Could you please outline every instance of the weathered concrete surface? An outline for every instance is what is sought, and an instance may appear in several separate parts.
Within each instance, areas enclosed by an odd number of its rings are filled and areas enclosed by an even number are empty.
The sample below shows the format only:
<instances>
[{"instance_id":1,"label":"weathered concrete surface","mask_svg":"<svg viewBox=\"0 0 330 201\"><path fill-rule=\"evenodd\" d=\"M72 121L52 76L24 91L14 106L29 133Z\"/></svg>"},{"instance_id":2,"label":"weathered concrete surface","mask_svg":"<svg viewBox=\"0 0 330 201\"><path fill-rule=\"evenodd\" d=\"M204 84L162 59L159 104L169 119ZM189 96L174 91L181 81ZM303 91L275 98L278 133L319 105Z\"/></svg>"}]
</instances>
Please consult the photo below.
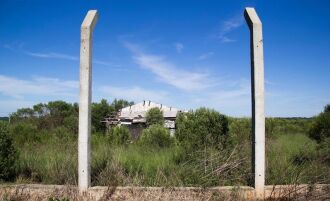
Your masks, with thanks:
<instances>
[{"instance_id":1,"label":"weathered concrete surface","mask_svg":"<svg viewBox=\"0 0 330 201\"><path fill-rule=\"evenodd\" d=\"M90 10L87 14L81 26L81 37L80 60L80 92L79 115L79 128L78 151L78 172L79 178L78 185L81 190L86 190L90 185L90 146L91 124L91 109L90 105L91 101L92 65L92 42L93 30L95 26L96 22L98 18L98 14L96 10Z\"/></svg>"},{"instance_id":2,"label":"weathered concrete surface","mask_svg":"<svg viewBox=\"0 0 330 201\"><path fill-rule=\"evenodd\" d=\"M252 158L254 178L254 185L257 197L261 199L264 197L265 173L265 125L264 102L264 66L263 47L262 24L254 8L246 8L244 14L245 18L250 30L251 66L251 81L252 103L252 154L253 152Z\"/></svg>"},{"instance_id":3,"label":"weathered concrete surface","mask_svg":"<svg viewBox=\"0 0 330 201\"><path fill-rule=\"evenodd\" d=\"M46 201L50 198L56 198L60 199L67 198L71 201L78 200L86 201L117 200L190 200L256 200L254 188L245 186L237 187L230 186L207 188L206 189L194 187L171 187L167 188L159 187L102 187L98 186L89 188L86 192L81 193L77 187L73 186L51 185L30 184L26 185L0 185L0 199L3 200L35 200ZM267 200L274 200L278 198L288 198L285 200L325 200L330 199L330 185L323 184L313 185L296 185L274 186L265 186L265 195Z\"/></svg>"}]
</instances>

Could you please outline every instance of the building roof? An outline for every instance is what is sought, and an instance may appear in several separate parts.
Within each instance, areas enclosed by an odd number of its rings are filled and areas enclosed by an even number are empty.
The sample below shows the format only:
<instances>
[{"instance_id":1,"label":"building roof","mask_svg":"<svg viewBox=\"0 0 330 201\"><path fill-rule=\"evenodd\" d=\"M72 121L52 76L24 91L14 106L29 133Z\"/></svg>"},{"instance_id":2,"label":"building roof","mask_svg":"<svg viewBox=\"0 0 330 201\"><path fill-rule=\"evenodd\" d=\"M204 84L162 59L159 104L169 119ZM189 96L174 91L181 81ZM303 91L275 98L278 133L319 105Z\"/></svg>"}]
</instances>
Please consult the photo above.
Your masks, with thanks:
<instances>
[{"instance_id":1,"label":"building roof","mask_svg":"<svg viewBox=\"0 0 330 201\"><path fill-rule=\"evenodd\" d=\"M163 112L164 118L175 118L180 110L176 108L170 107L160 104L150 101L144 101L134 105L126 107L121 109L119 117L122 119L130 119L145 118L146 113L149 109L154 108L158 108Z\"/></svg>"}]
</instances>

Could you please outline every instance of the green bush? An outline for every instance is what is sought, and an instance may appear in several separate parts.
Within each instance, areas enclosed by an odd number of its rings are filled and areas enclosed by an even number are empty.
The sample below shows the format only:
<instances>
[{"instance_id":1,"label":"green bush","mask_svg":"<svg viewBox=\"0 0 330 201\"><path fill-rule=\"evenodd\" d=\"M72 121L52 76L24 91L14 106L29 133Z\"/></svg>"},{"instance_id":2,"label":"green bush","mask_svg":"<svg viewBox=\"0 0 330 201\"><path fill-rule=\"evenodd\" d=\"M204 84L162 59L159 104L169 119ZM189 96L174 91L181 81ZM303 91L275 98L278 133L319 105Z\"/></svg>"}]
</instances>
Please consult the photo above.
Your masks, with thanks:
<instances>
[{"instance_id":1,"label":"green bush","mask_svg":"<svg viewBox=\"0 0 330 201\"><path fill-rule=\"evenodd\" d=\"M324 112L326 113L330 113L330 104L327 104L324 108Z\"/></svg>"},{"instance_id":2,"label":"green bush","mask_svg":"<svg viewBox=\"0 0 330 201\"><path fill-rule=\"evenodd\" d=\"M17 151L13 145L12 139L10 138L8 129L8 125L6 122L0 121L0 180L4 180L6 181L11 180L15 177L16 165L16 164L18 157Z\"/></svg>"},{"instance_id":3,"label":"green bush","mask_svg":"<svg viewBox=\"0 0 330 201\"><path fill-rule=\"evenodd\" d=\"M108 135L109 139L112 144L121 145L128 144L132 141L132 137L130 133L128 128L125 126L117 126L112 128L108 131Z\"/></svg>"},{"instance_id":4,"label":"green bush","mask_svg":"<svg viewBox=\"0 0 330 201\"><path fill-rule=\"evenodd\" d=\"M55 136L57 138L61 140L64 140L69 141L77 137L77 134L73 133L70 129L64 126L59 126L57 127L49 132L50 133L44 134L45 135L50 134ZM44 137L46 136L42 136Z\"/></svg>"},{"instance_id":5,"label":"green bush","mask_svg":"<svg viewBox=\"0 0 330 201\"><path fill-rule=\"evenodd\" d=\"M104 133L106 129L106 126L104 122L102 122L106 116L107 117L112 112L114 112L114 108L104 99L103 99L99 102L101 103L92 103L91 110L92 110L91 117L92 124L95 129L96 132L102 132Z\"/></svg>"},{"instance_id":6,"label":"green bush","mask_svg":"<svg viewBox=\"0 0 330 201\"><path fill-rule=\"evenodd\" d=\"M148 128L143 131L139 139L139 144L143 145L147 147L162 148L170 147L174 142L174 138L171 137L168 129L163 127L162 125L154 124L156 125L152 125Z\"/></svg>"},{"instance_id":7,"label":"green bush","mask_svg":"<svg viewBox=\"0 0 330 201\"><path fill-rule=\"evenodd\" d=\"M70 132L75 134L78 135L78 116L76 115L71 115L63 119L63 125L70 130Z\"/></svg>"},{"instance_id":8,"label":"green bush","mask_svg":"<svg viewBox=\"0 0 330 201\"><path fill-rule=\"evenodd\" d=\"M326 139L330 137L330 106L328 105L327 105L324 110L325 111L321 113L315 118L311 128L309 132L309 136L314 139L320 143L321 142L326 141Z\"/></svg>"},{"instance_id":9,"label":"green bush","mask_svg":"<svg viewBox=\"0 0 330 201\"><path fill-rule=\"evenodd\" d=\"M22 145L28 143L35 143L40 142L40 136L38 132L37 126L27 122L19 122L10 126L10 133L14 140L17 146Z\"/></svg>"},{"instance_id":10,"label":"green bush","mask_svg":"<svg viewBox=\"0 0 330 201\"><path fill-rule=\"evenodd\" d=\"M164 124L164 120L163 113L159 108L152 108L148 110L146 114L146 123L148 126L156 124L162 125Z\"/></svg>"},{"instance_id":11,"label":"green bush","mask_svg":"<svg viewBox=\"0 0 330 201\"><path fill-rule=\"evenodd\" d=\"M232 142L236 144L245 141L249 141L251 137L252 127L251 119L247 118L230 118L229 129L229 135Z\"/></svg>"},{"instance_id":12,"label":"green bush","mask_svg":"<svg viewBox=\"0 0 330 201\"><path fill-rule=\"evenodd\" d=\"M205 108L199 108L195 112L191 111L187 113L181 113L177 118L176 123L177 129L175 135L181 145L185 147L189 151L190 149L194 150L209 147L221 148L225 146L228 135L228 120L225 116L214 110L209 109Z\"/></svg>"}]
</instances>

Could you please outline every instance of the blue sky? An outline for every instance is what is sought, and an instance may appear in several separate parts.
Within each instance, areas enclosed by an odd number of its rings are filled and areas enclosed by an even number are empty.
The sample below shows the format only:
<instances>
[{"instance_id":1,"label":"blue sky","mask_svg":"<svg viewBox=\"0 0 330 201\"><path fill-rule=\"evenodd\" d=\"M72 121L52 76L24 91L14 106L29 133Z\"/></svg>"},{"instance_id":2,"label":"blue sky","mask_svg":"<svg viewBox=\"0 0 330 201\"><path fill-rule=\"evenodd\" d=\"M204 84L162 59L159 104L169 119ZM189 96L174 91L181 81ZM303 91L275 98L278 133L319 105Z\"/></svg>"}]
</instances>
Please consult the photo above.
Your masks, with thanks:
<instances>
[{"instance_id":1,"label":"blue sky","mask_svg":"<svg viewBox=\"0 0 330 201\"><path fill-rule=\"evenodd\" d=\"M112 101L115 97L136 101L149 100L184 109L192 109L204 106L213 108L223 113L234 116L251 116L249 37L248 28L243 18L244 7L255 7L263 23L266 90L266 116L300 116L309 117L318 114L330 100L330 1L229 1L142 1L100 1L46 0L33 1L1 0L0 5L0 116L5 116L19 108L31 106L36 103L54 100L63 100L77 103L79 92L79 66L80 26L84 17L89 9L98 9L100 17L94 32L93 63L93 101L98 101L102 98Z\"/></svg>"}]
</instances>

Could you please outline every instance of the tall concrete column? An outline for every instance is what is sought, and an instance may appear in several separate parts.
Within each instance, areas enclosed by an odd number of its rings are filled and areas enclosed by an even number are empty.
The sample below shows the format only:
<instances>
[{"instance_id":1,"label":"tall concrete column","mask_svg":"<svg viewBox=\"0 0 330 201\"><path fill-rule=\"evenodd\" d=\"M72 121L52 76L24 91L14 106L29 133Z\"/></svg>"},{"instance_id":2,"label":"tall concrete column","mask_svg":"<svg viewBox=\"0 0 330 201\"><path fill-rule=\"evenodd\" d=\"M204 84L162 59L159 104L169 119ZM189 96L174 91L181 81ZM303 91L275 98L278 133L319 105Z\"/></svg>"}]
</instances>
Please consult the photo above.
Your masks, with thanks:
<instances>
[{"instance_id":1,"label":"tall concrete column","mask_svg":"<svg viewBox=\"0 0 330 201\"><path fill-rule=\"evenodd\" d=\"M252 148L253 152L252 159L253 164L254 184L256 196L259 199L263 199L264 195L265 175L265 125L264 102L264 64L263 47L262 24L254 8L246 8L244 14L245 18L250 30L251 72L251 81L252 103Z\"/></svg>"},{"instance_id":2,"label":"tall concrete column","mask_svg":"<svg viewBox=\"0 0 330 201\"><path fill-rule=\"evenodd\" d=\"M80 92L79 115L79 127L78 150L78 186L81 191L87 190L90 185L91 181L90 174L90 157L91 153L90 147L91 125L91 101L92 65L92 41L93 31L98 18L98 14L96 10L89 10L81 26L81 36L80 59Z\"/></svg>"}]
</instances>

